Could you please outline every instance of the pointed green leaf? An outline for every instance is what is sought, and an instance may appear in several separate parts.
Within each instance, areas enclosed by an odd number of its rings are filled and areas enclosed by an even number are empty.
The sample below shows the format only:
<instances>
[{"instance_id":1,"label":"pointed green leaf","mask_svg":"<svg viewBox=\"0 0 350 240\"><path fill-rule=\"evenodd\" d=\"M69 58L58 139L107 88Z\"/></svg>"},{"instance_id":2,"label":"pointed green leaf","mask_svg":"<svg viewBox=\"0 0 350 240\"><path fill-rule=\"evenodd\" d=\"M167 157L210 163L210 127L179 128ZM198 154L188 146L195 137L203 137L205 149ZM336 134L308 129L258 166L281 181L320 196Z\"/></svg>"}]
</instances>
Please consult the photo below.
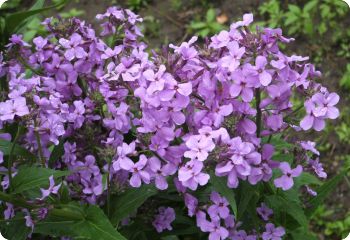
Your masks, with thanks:
<instances>
[{"instance_id":1,"label":"pointed green leaf","mask_svg":"<svg viewBox=\"0 0 350 240\"><path fill-rule=\"evenodd\" d=\"M52 167L55 162L61 158L64 153L64 142L62 141L60 141L58 145L54 147L50 155L49 162L49 167Z\"/></svg>"},{"instance_id":2,"label":"pointed green leaf","mask_svg":"<svg viewBox=\"0 0 350 240\"><path fill-rule=\"evenodd\" d=\"M294 240L306 240L304 239L311 240L317 240L318 238L314 236L311 232L303 228L299 228L297 229L296 229L291 232L292 238Z\"/></svg>"},{"instance_id":3,"label":"pointed green leaf","mask_svg":"<svg viewBox=\"0 0 350 240\"><path fill-rule=\"evenodd\" d=\"M14 33L20 27L21 23L30 17L35 15L46 11L51 9L60 7L64 5L67 1L68 0L63 0L57 4L45 8L33 9L28 11L18 12L7 16L6 19L6 32L9 33Z\"/></svg>"},{"instance_id":4,"label":"pointed green leaf","mask_svg":"<svg viewBox=\"0 0 350 240\"><path fill-rule=\"evenodd\" d=\"M13 155L20 156L26 159L27 160L34 161L36 158L37 157L26 149L17 144L16 144L14 148L14 150ZM6 156L10 155L11 149L13 145L13 143L2 139L0 139L0 151L2 151L5 156Z\"/></svg>"},{"instance_id":5,"label":"pointed green leaf","mask_svg":"<svg viewBox=\"0 0 350 240\"><path fill-rule=\"evenodd\" d=\"M272 196L267 196L265 199L268 206L274 210L276 212L282 212L287 214L291 216L297 222L298 222L301 227L306 228L308 225L308 221L301 205L294 201L291 201L277 195L270 195Z\"/></svg>"},{"instance_id":6,"label":"pointed green leaf","mask_svg":"<svg viewBox=\"0 0 350 240\"><path fill-rule=\"evenodd\" d=\"M26 240L28 235L30 234L31 229L26 226L24 217L22 213L18 213L15 217L9 220L1 220L0 222L0 226L1 234L8 240Z\"/></svg>"},{"instance_id":7,"label":"pointed green leaf","mask_svg":"<svg viewBox=\"0 0 350 240\"><path fill-rule=\"evenodd\" d=\"M49 177L53 175L56 179L57 178L69 175L71 173L68 171L62 171L54 170L46 168L34 167L20 167L16 176L12 179L12 183L13 193L20 193L24 191L36 188L47 186L49 182Z\"/></svg>"},{"instance_id":8,"label":"pointed green leaf","mask_svg":"<svg viewBox=\"0 0 350 240\"><path fill-rule=\"evenodd\" d=\"M213 22L215 19L216 15L215 10L211 8L211 9L208 10L206 14L206 20L209 24L209 22Z\"/></svg>"},{"instance_id":9,"label":"pointed green leaf","mask_svg":"<svg viewBox=\"0 0 350 240\"><path fill-rule=\"evenodd\" d=\"M112 199L112 203L111 210L112 208L111 221L114 226L115 225L119 223L119 222L130 214L137 210L148 198L156 194L157 190L154 186L150 185L144 185L139 188L131 188L127 190L122 194L113 198Z\"/></svg>"},{"instance_id":10,"label":"pointed green leaf","mask_svg":"<svg viewBox=\"0 0 350 240\"><path fill-rule=\"evenodd\" d=\"M323 185L316 189L317 195L317 196L313 198L309 201L307 205L311 207L307 210L307 215L309 216L313 215L312 214L317 208L321 203L323 203L326 198L331 192L335 190L336 187L339 183L342 180L349 170L350 169L347 169L338 174L334 177L323 184Z\"/></svg>"},{"instance_id":11,"label":"pointed green leaf","mask_svg":"<svg viewBox=\"0 0 350 240\"><path fill-rule=\"evenodd\" d=\"M240 184L241 191L239 205L238 204L238 209L239 209L237 218L240 219L243 217L251 200L256 194L253 186L244 181L241 181Z\"/></svg>"},{"instance_id":12,"label":"pointed green leaf","mask_svg":"<svg viewBox=\"0 0 350 240\"><path fill-rule=\"evenodd\" d=\"M321 185L322 183L317 177L309 173L305 172L303 172L299 177L295 178L295 185L297 189L303 185L313 184L316 185Z\"/></svg>"},{"instance_id":13,"label":"pointed green leaf","mask_svg":"<svg viewBox=\"0 0 350 240\"><path fill-rule=\"evenodd\" d=\"M46 220L37 223L34 231L37 233L59 236L66 236L78 238L82 238L92 240L126 240L113 226L104 213L99 207L94 205L86 206L80 206L71 204L61 209L56 209L52 211Z\"/></svg>"}]
</instances>

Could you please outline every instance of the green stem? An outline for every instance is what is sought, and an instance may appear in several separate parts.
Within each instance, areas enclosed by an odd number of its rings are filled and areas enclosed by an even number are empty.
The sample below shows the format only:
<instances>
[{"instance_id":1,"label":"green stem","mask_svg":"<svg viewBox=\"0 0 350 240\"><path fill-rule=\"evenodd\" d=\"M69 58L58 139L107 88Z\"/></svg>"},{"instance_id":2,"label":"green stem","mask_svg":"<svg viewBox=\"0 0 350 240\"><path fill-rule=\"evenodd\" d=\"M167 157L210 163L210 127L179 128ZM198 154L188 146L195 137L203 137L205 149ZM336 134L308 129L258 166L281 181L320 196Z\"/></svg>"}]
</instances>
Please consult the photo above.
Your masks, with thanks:
<instances>
[{"instance_id":1,"label":"green stem","mask_svg":"<svg viewBox=\"0 0 350 240\"><path fill-rule=\"evenodd\" d=\"M301 110L304 106L303 104L299 106L294 110L285 116L285 118L287 118L292 115L296 113Z\"/></svg>"},{"instance_id":2,"label":"green stem","mask_svg":"<svg viewBox=\"0 0 350 240\"><path fill-rule=\"evenodd\" d=\"M261 93L259 88L258 87L255 91L256 104L256 108L257 112L256 117L257 133L256 134L258 138L260 138L261 128L261 124L262 112L260 108L261 97Z\"/></svg>"},{"instance_id":3,"label":"green stem","mask_svg":"<svg viewBox=\"0 0 350 240\"><path fill-rule=\"evenodd\" d=\"M107 179L107 216L110 217L110 198L111 194L110 187L110 175L111 163L112 161L110 160L108 164Z\"/></svg>"},{"instance_id":4,"label":"green stem","mask_svg":"<svg viewBox=\"0 0 350 240\"><path fill-rule=\"evenodd\" d=\"M39 133L36 128L37 128L37 122L38 121L34 120L34 129L35 127L34 132L35 136L38 146L39 156L39 160L43 168L44 166L45 168L46 162L43 152Z\"/></svg>"},{"instance_id":5,"label":"green stem","mask_svg":"<svg viewBox=\"0 0 350 240\"><path fill-rule=\"evenodd\" d=\"M79 86L82 90L82 96L84 99L87 95L87 90L86 86L81 78L78 77L77 82Z\"/></svg>"},{"instance_id":6,"label":"green stem","mask_svg":"<svg viewBox=\"0 0 350 240\"><path fill-rule=\"evenodd\" d=\"M13 158L13 153L19 137L21 129L21 126L19 126L18 125L17 130L13 143L12 143L9 155L8 166L7 165L8 169L9 183L9 185L10 191L12 188L12 174Z\"/></svg>"}]
</instances>

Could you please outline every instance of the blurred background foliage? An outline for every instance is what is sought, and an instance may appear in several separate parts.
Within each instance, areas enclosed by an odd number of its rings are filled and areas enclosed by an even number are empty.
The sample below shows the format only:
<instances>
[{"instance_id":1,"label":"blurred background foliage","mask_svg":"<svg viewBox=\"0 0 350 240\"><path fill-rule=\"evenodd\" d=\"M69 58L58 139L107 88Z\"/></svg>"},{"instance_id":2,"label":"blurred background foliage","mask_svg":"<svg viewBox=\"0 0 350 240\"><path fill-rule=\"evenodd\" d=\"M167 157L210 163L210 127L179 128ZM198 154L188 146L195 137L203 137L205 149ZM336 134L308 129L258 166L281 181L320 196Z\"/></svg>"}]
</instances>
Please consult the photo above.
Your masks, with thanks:
<instances>
[{"instance_id":1,"label":"blurred background foliage","mask_svg":"<svg viewBox=\"0 0 350 240\"><path fill-rule=\"evenodd\" d=\"M199 0L108 0L104 1L96 0L73 0L69 1L53 0L51 1L42 1L45 6L55 6L50 10L26 18L25 25L16 30L23 34L25 40L29 41L37 35L45 33L45 29L39 23L46 17L59 15L61 18L80 17L92 23L95 15L104 12L107 7L113 5L120 5L128 8L140 14L144 19L142 27L145 37L144 41L153 48L161 48L162 44L177 43L187 40L193 35L199 35L202 40L224 29L228 29L230 23L241 18L244 13L253 12L256 22L255 26L267 26L273 28L282 27L285 36L292 36L296 39L288 49L289 53L312 57L310 58L323 73L322 83L331 90L337 92L343 97L340 104L341 116L334 125L329 125L325 135L309 134L306 138L317 138L318 147L323 153L321 159L331 178L350 164L350 61L350 9L342 0ZM324 204L319 207L313 217L311 229L318 235L319 239L342 239L350 232L350 182L347 175L342 182ZM5 18L15 12L28 10L34 2L30 0L8 0L0 10L0 31L4 33L4 27ZM2 50L6 42L7 34L2 34L0 46Z\"/></svg>"}]
</instances>

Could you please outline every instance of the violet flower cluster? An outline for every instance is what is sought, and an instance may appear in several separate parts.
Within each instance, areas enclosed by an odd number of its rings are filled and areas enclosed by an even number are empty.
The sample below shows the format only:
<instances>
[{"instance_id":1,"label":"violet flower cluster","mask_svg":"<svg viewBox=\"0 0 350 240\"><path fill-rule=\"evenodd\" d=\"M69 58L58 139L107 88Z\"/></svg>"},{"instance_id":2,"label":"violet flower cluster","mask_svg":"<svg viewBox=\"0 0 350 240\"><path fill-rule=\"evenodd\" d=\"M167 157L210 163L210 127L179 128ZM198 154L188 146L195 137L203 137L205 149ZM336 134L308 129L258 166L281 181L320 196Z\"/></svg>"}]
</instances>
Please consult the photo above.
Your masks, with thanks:
<instances>
[{"instance_id":1,"label":"violet flower cluster","mask_svg":"<svg viewBox=\"0 0 350 240\"><path fill-rule=\"evenodd\" d=\"M252 32L248 26L253 22L252 14L244 15L243 20L232 24L229 30L222 31L202 44L195 36L187 42L166 47L160 52L150 51L140 38L142 34L136 24L143 20L129 10L114 7L97 16L103 31L98 35L91 26L76 18L61 23L49 18L43 22L49 33L47 37L37 36L30 44L23 41L21 35L13 35L0 59L0 74L8 79L8 94L0 103L0 128L4 130L8 124L19 123L26 127L26 133L17 140L21 145L36 155L40 160L37 164L48 167L52 147L64 142L64 155L53 163L53 168L72 172L61 185L67 187L72 198L92 204L106 204L107 190L115 192L128 188L138 188L145 184L153 184L161 191L166 190L173 182L184 201L190 217L195 217L197 225L211 240L228 239L281 239L286 231L280 226L275 226L270 218L273 213L264 203L257 210L262 221L266 222L266 229L257 229L249 233L239 229L241 223L237 222L226 198L213 190L207 203L200 202L194 193L199 189L210 184L212 174L224 179L229 188L236 189L244 180L253 185L271 180L278 189L287 190L293 188L294 180L305 170L322 178L326 177L313 142L307 141L295 142L302 160L296 163L272 161L276 149L270 140L280 133L313 129L319 132L325 127L325 120L338 118L339 112L335 106L340 97L314 81L322 75L305 57L285 55L279 48L279 44L286 44L293 40L282 36L281 29L259 28ZM160 207L153 220L153 225L158 232L172 229L171 223L175 220L175 210L170 207ZM56 196L61 184L55 184L54 179L50 177L50 188L42 190L41 202L51 195ZM7 219L15 216L12 204L8 204L4 214ZM8 176L4 175L1 184L4 191L8 188ZM292 98L299 98L305 106L294 106ZM10 140L10 136L2 131L0 138ZM16 174L19 163L14 162L12 173ZM28 211L28 225L35 224ZM305 115L301 118L296 117L305 108ZM107 176L109 185L104 184L103 176ZM273 180L273 169L279 175ZM0 165L4 154L0 151ZM7 165L0 168L6 171Z\"/></svg>"}]
</instances>

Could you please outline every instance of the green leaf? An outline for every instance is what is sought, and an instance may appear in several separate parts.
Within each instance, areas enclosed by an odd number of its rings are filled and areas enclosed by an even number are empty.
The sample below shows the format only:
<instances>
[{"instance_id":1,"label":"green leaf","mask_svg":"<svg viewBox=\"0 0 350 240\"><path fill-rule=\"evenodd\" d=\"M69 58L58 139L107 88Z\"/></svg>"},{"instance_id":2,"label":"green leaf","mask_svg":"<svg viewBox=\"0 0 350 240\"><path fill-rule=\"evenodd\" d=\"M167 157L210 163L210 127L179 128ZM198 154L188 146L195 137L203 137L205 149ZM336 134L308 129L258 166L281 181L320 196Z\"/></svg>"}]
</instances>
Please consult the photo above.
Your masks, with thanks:
<instances>
[{"instance_id":1,"label":"green leaf","mask_svg":"<svg viewBox=\"0 0 350 240\"><path fill-rule=\"evenodd\" d=\"M157 189L152 185L144 185L139 188L131 188L127 190L122 194L113 198L112 197L111 216L111 221L113 225L117 225L120 221L135 211L150 197L157 193Z\"/></svg>"},{"instance_id":2,"label":"green leaf","mask_svg":"<svg viewBox=\"0 0 350 240\"><path fill-rule=\"evenodd\" d=\"M17 144L16 144L14 148L14 150L13 155L20 156L28 160L34 161L36 160L36 156L34 155L26 149ZM2 139L0 139L0 149L3 153L6 157L7 156L10 154L13 143Z\"/></svg>"},{"instance_id":3,"label":"green leaf","mask_svg":"<svg viewBox=\"0 0 350 240\"><path fill-rule=\"evenodd\" d=\"M318 0L314 0L310 1L306 4L305 5L303 9L304 14L305 12L309 12L315 8L318 4Z\"/></svg>"},{"instance_id":4,"label":"green leaf","mask_svg":"<svg viewBox=\"0 0 350 240\"><path fill-rule=\"evenodd\" d=\"M231 208L235 215L236 217L237 215L237 206L233 189L231 189L227 186L226 179L223 177L218 177L214 174L216 173L211 173L210 180L213 187L215 191L216 191L227 199L230 204Z\"/></svg>"},{"instance_id":5,"label":"green leaf","mask_svg":"<svg viewBox=\"0 0 350 240\"><path fill-rule=\"evenodd\" d=\"M35 15L34 15L30 17L29 17L23 21L21 23L19 27L17 32L19 32L23 34L23 39L24 41L28 41L32 39L35 35L41 24L40 24L41 21L37 19L39 22L39 24L36 25L35 28L30 31L25 31L27 30L26 27L35 19ZM45 0L37 0L36 3L28 10L35 10L43 8L45 3ZM37 21L36 23L38 23Z\"/></svg>"},{"instance_id":6,"label":"green leaf","mask_svg":"<svg viewBox=\"0 0 350 240\"><path fill-rule=\"evenodd\" d=\"M218 32L223 29L223 26L217 22L213 22L208 24L210 25L209 26L212 30L212 32L216 32L214 33Z\"/></svg>"},{"instance_id":7,"label":"green leaf","mask_svg":"<svg viewBox=\"0 0 350 240\"><path fill-rule=\"evenodd\" d=\"M296 15L297 15L301 14L301 10L298 6L293 4L289 4L288 7L289 11L295 14Z\"/></svg>"},{"instance_id":8,"label":"green leaf","mask_svg":"<svg viewBox=\"0 0 350 240\"><path fill-rule=\"evenodd\" d=\"M204 37L208 36L209 32L210 34L210 29L208 28L206 28L198 32L197 33L197 34L204 38Z\"/></svg>"},{"instance_id":9,"label":"green leaf","mask_svg":"<svg viewBox=\"0 0 350 240\"><path fill-rule=\"evenodd\" d=\"M301 205L294 201L291 201L277 195L270 195L272 196L267 196L265 199L268 206L277 212L282 212L287 214L291 216L297 222L298 222L301 227L306 228L308 225L308 221Z\"/></svg>"},{"instance_id":10,"label":"green leaf","mask_svg":"<svg viewBox=\"0 0 350 240\"><path fill-rule=\"evenodd\" d=\"M71 173L68 171L61 171L38 167L20 167L16 176L12 179L12 183L13 193L20 193L24 191L36 188L47 186L49 182L49 177L53 175L56 179L57 178L69 175Z\"/></svg>"},{"instance_id":11,"label":"green leaf","mask_svg":"<svg viewBox=\"0 0 350 240\"><path fill-rule=\"evenodd\" d=\"M202 22L191 22L190 27L193 29L197 29L195 30L205 28L207 26L206 23Z\"/></svg>"},{"instance_id":12,"label":"green leaf","mask_svg":"<svg viewBox=\"0 0 350 240\"><path fill-rule=\"evenodd\" d=\"M216 15L215 10L211 8L211 9L208 10L206 14L206 20L208 23L211 22L215 21Z\"/></svg>"},{"instance_id":13,"label":"green leaf","mask_svg":"<svg viewBox=\"0 0 350 240\"><path fill-rule=\"evenodd\" d=\"M49 167L52 167L55 162L61 158L64 153L64 142L62 141L60 141L58 145L54 146L54 147L50 155L49 162Z\"/></svg>"},{"instance_id":14,"label":"green leaf","mask_svg":"<svg viewBox=\"0 0 350 240\"><path fill-rule=\"evenodd\" d=\"M317 196L311 199L307 204L307 205L311 207L307 210L307 215L309 216L313 215L312 214L317 208L321 203L323 203L326 198L331 192L335 190L336 187L339 183L342 180L349 170L350 169L346 169L334 177L323 184L323 185L316 189L317 195Z\"/></svg>"},{"instance_id":15,"label":"green leaf","mask_svg":"<svg viewBox=\"0 0 350 240\"><path fill-rule=\"evenodd\" d=\"M316 185L321 185L322 183L317 177L309 173L305 172L303 172L299 177L295 178L295 185L297 189L303 185L315 184Z\"/></svg>"},{"instance_id":16,"label":"green leaf","mask_svg":"<svg viewBox=\"0 0 350 240\"><path fill-rule=\"evenodd\" d=\"M278 135L275 135L271 138L270 143L271 144L275 147L276 150L289 149L291 149L295 146L291 144L284 140L280 134L276 134ZM266 142L266 140L269 138L264 138L263 141Z\"/></svg>"},{"instance_id":17,"label":"green leaf","mask_svg":"<svg viewBox=\"0 0 350 240\"><path fill-rule=\"evenodd\" d=\"M318 238L316 237L309 231L303 228L300 228L293 230L291 233L293 240L306 240L304 239L311 240L317 240Z\"/></svg>"},{"instance_id":18,"label":"green leaf","mask_svg":"<svg viewBox=\"0 0 350 240\"><path fill-rule=\"evenodd\" d=\"M117 231L116 231L111 223L100 208L94 205L86 206L80 206L71 204L66 206L64 210L56 209L51 212L47 219L41 222L38 222L34 230L36 233L40 233L49 235L77 237L86 239L97 240L127 240Z\"/></svg>"},{"instance_id":19,"label":"green leaf","mask_svg":"<svg viewBox=\"0 0 350 240\"><path fill-rule=\"evenodd\" d=\"M286 18L284 22L285 25L288 26L293 24L299 20L299 17L295 15L291 14L286 14Z\"/></svg>"},{"instance_id":20,"label":"green leaf","mask_svg":"<svg viewBox=\"0 0 350 240\"><path fill-rule=\"evenodd\" d=\"M1 234L8 240L26 240L28 235L30 234L31 229L26 226L24 217L22 213L18 213L15 217L10 220L1 220L0 223Z\"/></svg>"},{"instance_id":21,"label":"green leaf","mask_svg":"<svg viewBox=\"0 0 350 240\"><path fill-rule=\"evenodd\" d=\"M253 186L244 181L241 181L240 184L241 191L240 195L240 199L238 207L239 210L238 215L238 219L241 219L244 215L246 211L250 201L255 194L255 191Z\"/></svg>"},{"instance_id":22,"label":"green leaf","mask_svg":"<svg viewBox=\"0 0 350 240\"><path fill-rule=\"evenodd\" d=\"M9 33L13 33L17 31L17 30L24 21L33 16L51 9L60 7L64 5L67 1L68 0L63 0L57 4L45 8L33 9L28 11L18 12L7 16L6 19L6 32ZM38 6L40 5L42 1L38 1L34 6Z\"/></svg>"}]
</instances>

